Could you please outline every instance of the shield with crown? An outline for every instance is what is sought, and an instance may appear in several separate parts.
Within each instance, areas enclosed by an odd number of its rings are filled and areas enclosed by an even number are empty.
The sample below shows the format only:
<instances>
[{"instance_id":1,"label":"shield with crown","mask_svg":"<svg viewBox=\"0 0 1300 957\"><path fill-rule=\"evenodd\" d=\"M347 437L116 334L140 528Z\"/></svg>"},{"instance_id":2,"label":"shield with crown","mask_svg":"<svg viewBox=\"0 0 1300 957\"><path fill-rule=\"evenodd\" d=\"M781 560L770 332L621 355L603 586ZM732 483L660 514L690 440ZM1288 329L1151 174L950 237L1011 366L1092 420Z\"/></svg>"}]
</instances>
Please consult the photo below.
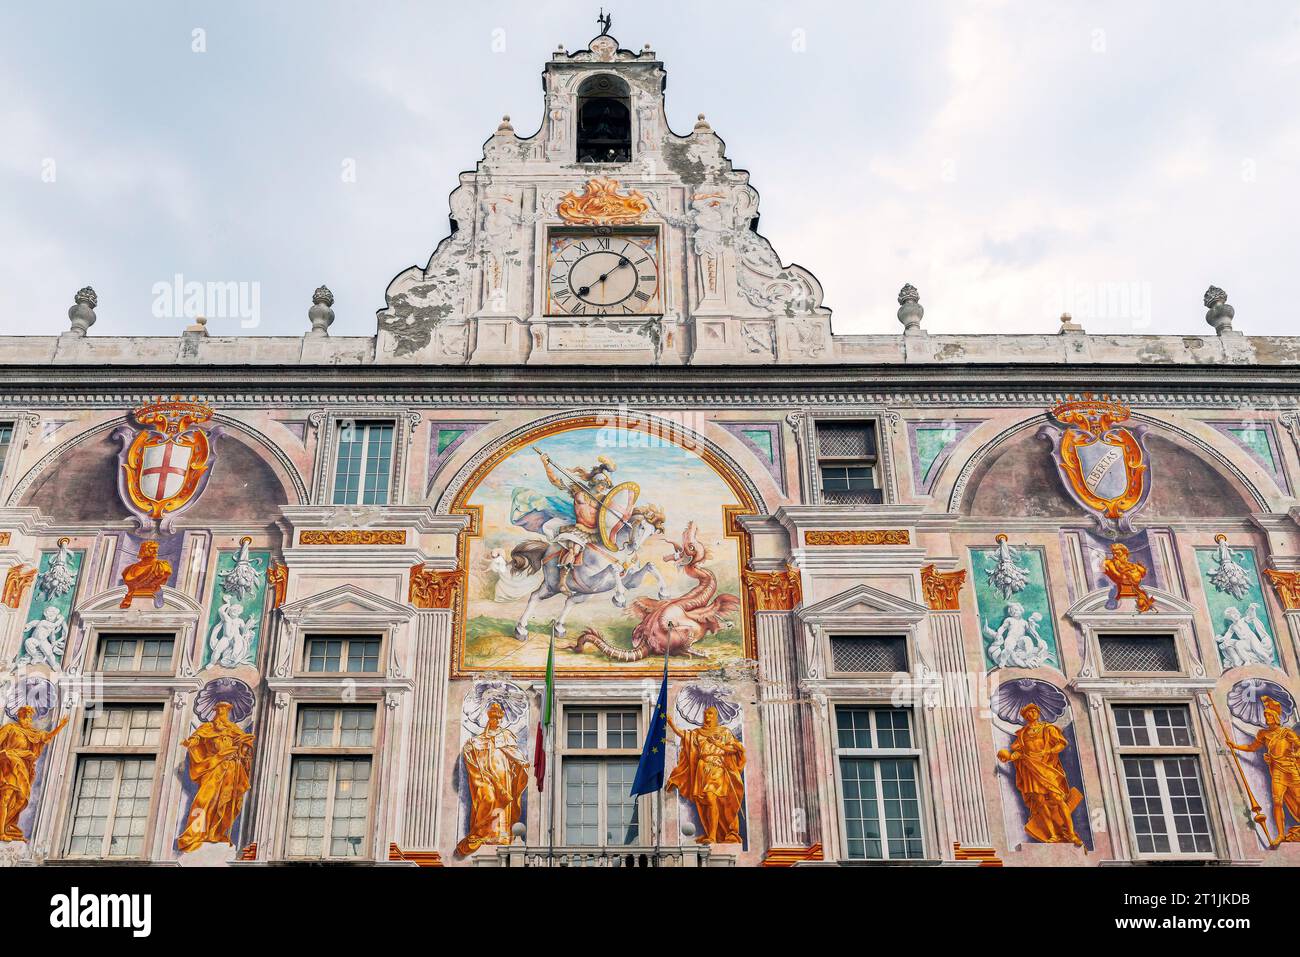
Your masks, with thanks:
<instances>
[{"instance_id":1,"label":"shield with crown","mask_svg":"<svg viewBox=\"0 0 1300 957\"><path fill-rule=\"evenodd\" d=\"M120 428L113 434L124 443L119 458L119 495L142 528L150 528L156 521L164 531L169 530L170 520L197 501L208 481L215 458L214 442L221 433L219 428L208 430L199 427L215 414L210 407L194 399L186 400L178 396L168 400L159 399L136 408L131 414L141 429Z\"/></svg>"},{"instance_id":2,"label":"shield with crown","mask_svg":"<svg viewBox=\"0 0 1300 957\"><path fill-rule=\"evenodd\" d=\"M1109 397L1085 393L1081 396L1069 397L1049 410L1049 415L1058 425L1050 425L1044 430L1055 444L1057 462L1066 490L1076 502L1091 513L1108 537L1118 537L1132 531L1132 517L1145 503L1150 491L1148 457L1143 441L1143 429L1123 426L1131 414L1126 405Z\"/></svg>"}]
</instances>

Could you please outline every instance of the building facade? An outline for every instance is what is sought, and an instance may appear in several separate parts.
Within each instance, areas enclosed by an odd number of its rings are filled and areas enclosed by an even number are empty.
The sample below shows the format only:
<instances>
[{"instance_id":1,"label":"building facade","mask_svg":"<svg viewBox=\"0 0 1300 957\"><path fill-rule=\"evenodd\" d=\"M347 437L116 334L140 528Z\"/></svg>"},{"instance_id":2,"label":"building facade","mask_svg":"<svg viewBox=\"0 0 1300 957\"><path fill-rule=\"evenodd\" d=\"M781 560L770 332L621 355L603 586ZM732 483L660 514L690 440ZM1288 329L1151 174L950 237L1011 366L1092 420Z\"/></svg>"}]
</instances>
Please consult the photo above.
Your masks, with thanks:
<instances>
[{"instance_id":1,"label":"building facade","mask_svg":"<svg viewBox=\"0 0 1300 957\"><path fill-rule=\"evenodd\" d=\"M1294 725L1300 663L1300 340L1242 335L1221 289L1205 293L1207 330L1184 336L1091 336L1067 319L1050 335L929 335L916 289L901 289L898 335L835 335L815 276L782 260L758 230L758 195L702 115L686 136L671 131L663 108L664 68L652 50L626 51L606 31L576 52L557 49L544 68L543 127L524 138L505 119L450 196L451 230L424 265L404 269L388 286L374 337L331 337L332 294L316 290L303 337L218 337L197 322L178 337L96 337L94 291L77 292L65 334L0 339L0 655L6 668L0 746L0 852L11 865L87 861L250 867L301 861L407 865L810 866L873 862L1085 866L1144 862L1295 863L1300 850L1300 770ZM643 749L665 760L665 789L631 795ZM665 670L667 726L652 734Z\"/></svg>"}]
</instances>

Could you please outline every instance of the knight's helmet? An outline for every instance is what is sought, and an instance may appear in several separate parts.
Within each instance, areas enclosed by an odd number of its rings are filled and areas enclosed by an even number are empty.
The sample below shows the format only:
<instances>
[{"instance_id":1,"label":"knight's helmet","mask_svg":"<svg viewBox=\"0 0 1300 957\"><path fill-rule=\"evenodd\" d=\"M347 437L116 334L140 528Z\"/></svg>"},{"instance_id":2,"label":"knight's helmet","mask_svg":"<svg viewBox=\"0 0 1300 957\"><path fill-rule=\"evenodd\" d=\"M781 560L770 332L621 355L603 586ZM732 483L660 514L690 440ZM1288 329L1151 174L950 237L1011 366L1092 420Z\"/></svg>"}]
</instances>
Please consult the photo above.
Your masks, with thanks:
<instances>
[{"instance_id":1,"label":"knight's helmet","mask_svg":"<svg viewBox=\"0 0 1300 957\"><path fill-rule=\"evenodd\" d=\"M588 470L575 469L594 489L607 490L613 487L612 473L616 470L616 464L606 456L602 455L597 457L597 463Z\"/></svg>"}]
</instances>

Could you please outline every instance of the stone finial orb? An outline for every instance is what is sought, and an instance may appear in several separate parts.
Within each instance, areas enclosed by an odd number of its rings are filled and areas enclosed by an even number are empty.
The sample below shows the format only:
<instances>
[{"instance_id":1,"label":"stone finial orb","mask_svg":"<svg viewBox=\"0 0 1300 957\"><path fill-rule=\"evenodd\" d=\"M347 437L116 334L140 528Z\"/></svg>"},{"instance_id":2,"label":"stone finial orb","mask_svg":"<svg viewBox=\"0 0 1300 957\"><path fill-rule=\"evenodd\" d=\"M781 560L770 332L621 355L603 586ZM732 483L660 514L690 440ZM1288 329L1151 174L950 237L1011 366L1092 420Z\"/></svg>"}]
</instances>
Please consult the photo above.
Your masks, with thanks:
<instances>
[{"instance_id":1,"label":"stone finial orb","mask_svg":"<svg viewBox=\"0 0 1300 957\"><path fill-rule=\"evenodd\" d=\"M712 128L705 118L705 114L700 113L694 126L693 130L698 133L709 132L713 132Z\"/></svg>"},{"instance_id":2,"label":"stone finial orb","mask_svg":"<svg viewBox=\"0 0 1300 957\"><path fill-rule=\"evenodd\" d=\"M1235 315L1235 310L1227 301L1227 293L1221 288L1211 285L1203 295L1203 304L1207 307L1206 322L1213 327L1219 336L1232 331L1232 322Z\"/></svg>"},{"instance_id":3,"label":"stone finial orb","mask_svg":"<svg viewBox=\"0 0 1300 957\"><path fill-rule=\"evenodd\" d=\"M333 308L334 296L327 286L323 285L315 290L312 299L313 304L310 308L308 313L311 324L311 329L307 335L311 336L327 336L329 326L333 323L335 316Z\"/></svg>"},{"instance_id":4,"label":"stone finial orb","mask_svg":"<svg viewBox=\"0 0 1300 957\"><path fill-rule=\"evenodd\" d=\"M68 316L71 323L70 335L84 336L97 319L95 311L97 304L97 294L91 286L85 286L74 295L74 304L68 309Z\"/></svg>"},{"instance_id":5,"label":"stone finial orb","mask_svg":"<svg viewBox=\"0 0 1300 957\"><path fill-rule=\"evenodd\" d=\"M914 335L923 334L921 327L921 322L924 315L924 310L919 301L919 291L909 283L900 288L897 299L900 307L897 313L898 320L904 325L904 335Z\"/></svg>"},{"instance_id":6,"label":"stone finial orb","mask_svg":"<svg viewBox=\"0 0 1300 957\"><path fill-rule=\"evenodd\" d=\"M1082 325L1074 321L1070 313L1066 312L1060 316L1058 333L1081 333L1085 330Z\"/></svg>"},{"instance_id":7,"label":"stone finial orb","mask_svg":"<svg viewBox=\"0 0 1300 957\"><path fill-rule=\"evenodd\" d=\"M511 123L509 115L503 115L502 120L496 131L496 135L513 135L515 131Z\"/></svg>"}]
</instances>

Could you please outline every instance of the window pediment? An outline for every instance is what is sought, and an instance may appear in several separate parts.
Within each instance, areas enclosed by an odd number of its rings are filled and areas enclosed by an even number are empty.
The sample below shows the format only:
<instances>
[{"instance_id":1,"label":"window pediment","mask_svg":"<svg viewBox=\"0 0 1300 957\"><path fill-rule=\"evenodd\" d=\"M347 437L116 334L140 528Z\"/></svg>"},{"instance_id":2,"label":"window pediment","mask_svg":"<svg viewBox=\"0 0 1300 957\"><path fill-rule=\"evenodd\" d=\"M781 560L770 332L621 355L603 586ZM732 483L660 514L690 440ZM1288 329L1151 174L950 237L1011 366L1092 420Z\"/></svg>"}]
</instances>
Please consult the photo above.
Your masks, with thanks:
<instances>
[{"instance_id":1,"label":"window pediment","mask_svg":"<svg viewBox=\"0 0 1300 957\"><path fill-rule=\"evenodd\" d=\"M811 605L806 604L793 614L805 625L827 629L859 626L867 622L873 628L887 626L910 626L924 619L929 612L926 607L864 584L858 584L839 594Z\"/></svg>"},{"instance_id":2,"label":"window pediment","mask_svg":"<svg viewBox=\"0 0 1300 957\"><path fill-rule=\"evenodd\" d=\"M343 624L359 618L369 622L390 622L395 624L411 619L417 612L409 606L397 603L352 585L341 585L334 588L283 606L281 611L286 620L302 625L334 623Z\"/></svg>"},{"instance_id":3,"label":"window pediment","mask_svg":"<svg viewBox=\"0 0 1300 957\"><path fill-rule=\"evenodd\" d=\"M1144 585L1144 590L1155 599L1155 607L1150 611L1139 614L1132 607L1131 602L1114 609L1106 607L1113 591L1109 588L1102 588L1089 593L1072 605L1065 613L1066 617L1081 625L1098 623L1118 619L1131 619L1140 624L1167 630L1172 622L1191 621L1195 613L1193 606L1184 599L1167 591Z\"/></svg>"}]
</instances>

